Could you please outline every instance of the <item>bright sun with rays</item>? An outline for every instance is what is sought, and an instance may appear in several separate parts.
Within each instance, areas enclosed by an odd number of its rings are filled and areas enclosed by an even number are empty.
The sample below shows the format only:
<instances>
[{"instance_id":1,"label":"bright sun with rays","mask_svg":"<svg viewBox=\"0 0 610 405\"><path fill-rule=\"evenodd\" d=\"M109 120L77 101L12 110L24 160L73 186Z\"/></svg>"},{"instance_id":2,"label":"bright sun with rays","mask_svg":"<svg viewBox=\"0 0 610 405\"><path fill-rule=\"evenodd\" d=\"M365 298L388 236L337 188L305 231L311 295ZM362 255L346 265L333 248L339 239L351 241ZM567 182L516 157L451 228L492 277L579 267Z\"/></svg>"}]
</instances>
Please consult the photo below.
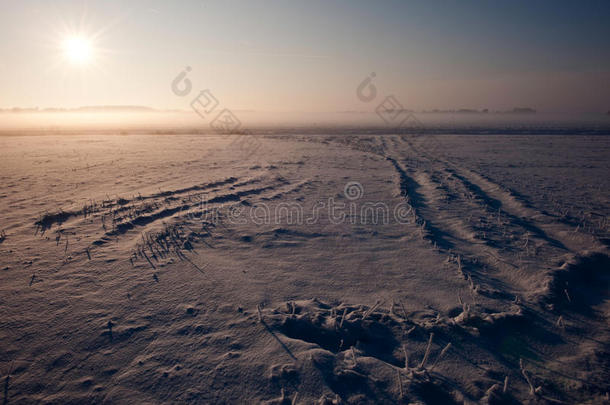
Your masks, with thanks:
<instances>
[{"instance_id":1,"label":"bright sun with rays","mask_svg":"<svg viewBox=\"0 0 610 405\"><path fill-rule=\"evenodd\" d=\"M94 50L93 45L91 40L83 36L72 36L64 39L62 43L62 49L67 60L76 65L86 65L92 61Z\"/></svg>"}]
</instances>

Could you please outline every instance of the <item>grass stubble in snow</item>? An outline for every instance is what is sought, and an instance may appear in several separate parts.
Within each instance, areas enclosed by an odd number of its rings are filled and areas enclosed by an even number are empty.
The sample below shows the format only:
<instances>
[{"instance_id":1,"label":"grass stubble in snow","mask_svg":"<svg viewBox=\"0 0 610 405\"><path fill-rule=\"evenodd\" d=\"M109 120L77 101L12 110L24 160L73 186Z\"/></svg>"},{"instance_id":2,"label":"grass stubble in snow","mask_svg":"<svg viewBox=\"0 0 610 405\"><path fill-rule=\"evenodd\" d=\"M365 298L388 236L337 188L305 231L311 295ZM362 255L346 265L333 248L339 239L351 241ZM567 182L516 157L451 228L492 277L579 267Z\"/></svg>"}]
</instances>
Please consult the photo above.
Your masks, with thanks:
<instances>
[{"instance_id":1,"label":"grass stubble in snow","mask_svg":"<svg viewBox=\"0 0 610 405\"><path fill-rule=\"evenodd\" d=\"M608 185L610 142L606 136L437 136L434 151L420 146L416 137L405 135L369 136L260 136L262 147L247 155L231 147L229 136L89 136L0 137L2 154L0 300L0 365L4 403L194 402L343 403L604 403L610 390L609 322ZM388 219L380 221L368 207L390 207ZM347 183L361 185L357 197L345 192ZM331 201L343 216L328 210ZM393 207L404 209L398 221Z\"/></svg>"}]
</instances>

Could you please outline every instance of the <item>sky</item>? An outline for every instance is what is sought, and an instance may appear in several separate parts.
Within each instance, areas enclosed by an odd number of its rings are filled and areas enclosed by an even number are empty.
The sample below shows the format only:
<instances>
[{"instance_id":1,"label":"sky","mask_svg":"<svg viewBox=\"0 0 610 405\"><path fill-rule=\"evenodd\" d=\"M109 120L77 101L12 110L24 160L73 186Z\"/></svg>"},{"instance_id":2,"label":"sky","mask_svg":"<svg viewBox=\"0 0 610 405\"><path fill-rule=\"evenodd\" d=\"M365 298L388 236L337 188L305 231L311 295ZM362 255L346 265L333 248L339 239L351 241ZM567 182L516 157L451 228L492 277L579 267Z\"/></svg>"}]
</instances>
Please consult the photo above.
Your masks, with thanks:
<instances>
[{"instance_id":1,"label":"sky","mask_svg":"<svg viewBox=\"0 0 610 405\"><path fill-rule=\"evenodd\" d=\"M317 0L309 1L195 0L169 1L161 0L105 1L79 0L0 0L0 108L20 107L61 108L96 105L140 105L163 109L186 109L200 90L208 89L221 104L236 110L309 112L368 111L372 106L358 96L357 88L370 74L379 98L393 94L404 108L420 110L466 108L504 110L525 106L548 112L605 112L610 110L610 1L505 1L399 1ZM65 44L72 38L84 38L89 44L86 64L71 59ZM191 82L192 91L184 97L172 91L172 82L187 66L191 69L185 77Z\"/></svg>"}]
</instances>

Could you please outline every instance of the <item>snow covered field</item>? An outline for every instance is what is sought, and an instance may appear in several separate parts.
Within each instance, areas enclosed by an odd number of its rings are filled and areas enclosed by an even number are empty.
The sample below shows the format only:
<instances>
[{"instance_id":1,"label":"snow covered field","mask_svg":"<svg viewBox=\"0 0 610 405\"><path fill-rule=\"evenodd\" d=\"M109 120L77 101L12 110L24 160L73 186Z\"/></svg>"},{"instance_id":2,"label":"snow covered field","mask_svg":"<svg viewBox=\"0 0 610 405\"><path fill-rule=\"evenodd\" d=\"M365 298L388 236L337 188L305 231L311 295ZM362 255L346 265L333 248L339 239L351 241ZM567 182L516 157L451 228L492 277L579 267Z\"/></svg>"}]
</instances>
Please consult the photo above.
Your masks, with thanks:
<instances>
[{"instance_id":1,"label":"snow covered field","mask_svg":"<svg viewBox=\"0 0 610 405\"><path fill-rule=\"evenodd\" d=\"M0 371L4 403L196 402L203 403L409 403L529 402L602 403L610 392L610 269L608 220L610 195L610 136L532 135L334 135L163 136L143 135L0 136L0 286Z\"/></svg>"}]
</instances>

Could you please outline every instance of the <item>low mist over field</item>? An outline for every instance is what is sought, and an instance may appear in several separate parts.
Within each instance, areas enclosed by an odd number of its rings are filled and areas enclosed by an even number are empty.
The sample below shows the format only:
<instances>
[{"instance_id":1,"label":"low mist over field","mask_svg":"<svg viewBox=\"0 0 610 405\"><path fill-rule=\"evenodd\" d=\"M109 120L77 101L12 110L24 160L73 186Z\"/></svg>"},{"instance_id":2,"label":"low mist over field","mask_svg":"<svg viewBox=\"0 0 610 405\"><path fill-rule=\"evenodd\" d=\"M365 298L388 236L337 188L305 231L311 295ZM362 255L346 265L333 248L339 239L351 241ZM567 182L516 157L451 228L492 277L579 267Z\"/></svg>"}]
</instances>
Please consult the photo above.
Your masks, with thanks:
<instances>
[{"instance_id":1,"label":"low mist over field","mask_svg":"<svg viewBox=\"0 0 610 405\"><path fill-rule=\"evenodd\" d=\"M597 113L540 113L528 108L516 108L506 111L473 110L469 109L417 111L404 110L401 114L409 117L405 125L396 126L384 121L376 111L308 112L280 111L276 112L234 111L240 125L234 131L246 129L256 133L305 131L311 133L325 133L346 130L358 133L374 132L379 133L405 132L414 133L521 133L525 134L540 133L557 133L588 134L607 133L610 129L610 115ZM157 110L145 107L123 106L106 106L59 110L8 109L0 112L0 134L50 134L102 132L111 133L156 133L167 134L184 133L212 133L217 132L193 110Z\"/></svg>"}]
</instances>

